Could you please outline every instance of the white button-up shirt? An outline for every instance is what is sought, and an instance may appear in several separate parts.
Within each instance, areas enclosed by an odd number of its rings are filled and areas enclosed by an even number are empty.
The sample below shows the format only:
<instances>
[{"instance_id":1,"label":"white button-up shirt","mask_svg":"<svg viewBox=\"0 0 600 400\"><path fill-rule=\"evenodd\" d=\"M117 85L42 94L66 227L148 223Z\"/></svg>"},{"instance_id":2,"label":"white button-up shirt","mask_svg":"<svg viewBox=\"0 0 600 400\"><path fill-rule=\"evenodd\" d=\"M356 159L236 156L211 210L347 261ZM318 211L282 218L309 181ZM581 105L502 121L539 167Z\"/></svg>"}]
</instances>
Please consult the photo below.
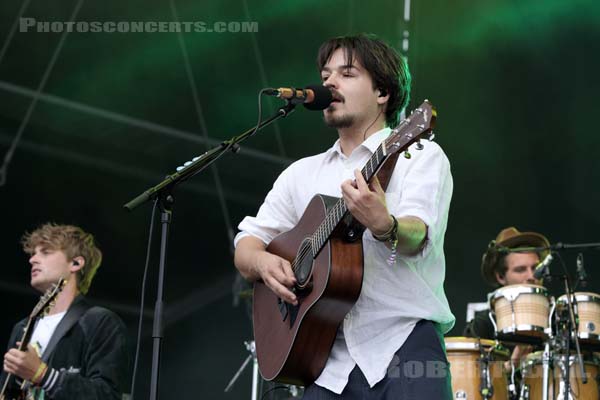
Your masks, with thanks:
<instances>
[{"instance_id":1,"label":"white button-up shirt","mask_svg":"<svg viewBox=\"0 0 600 400\"><path fill-rule=\"evenodd\" d=\"M382 243L375 240L368 229L363 236L364 274L361 294L341 326L325 367L315 383L340 395L348 381L348 375L357 364L372 387L384 377L395 353L403 344L418 321L424 319L438 323L443 333L451 329L455 321L444 292L445 263L443 246L453 185L449 162L441 148L435 142L425 142L421 152L411 145L411 160L400 155L386 191L386 201L389 212L398 217L411 216L420 218L428 227L427 243L422 252L415 256L398 255L394 266L387 263L391 251ZM341 182L354 178L354 170L362 168L380 144L391 132L386 128L370 136L347 157L341 151L339 140L326 152L296 161L279 176L255 217L246 217L239 225L240 232L235 239L235 245L243 237L249 235L259 238L267 245L276 235L294 228L312 198L316 193L341 197Z\"/></svg>"}]
</instances>

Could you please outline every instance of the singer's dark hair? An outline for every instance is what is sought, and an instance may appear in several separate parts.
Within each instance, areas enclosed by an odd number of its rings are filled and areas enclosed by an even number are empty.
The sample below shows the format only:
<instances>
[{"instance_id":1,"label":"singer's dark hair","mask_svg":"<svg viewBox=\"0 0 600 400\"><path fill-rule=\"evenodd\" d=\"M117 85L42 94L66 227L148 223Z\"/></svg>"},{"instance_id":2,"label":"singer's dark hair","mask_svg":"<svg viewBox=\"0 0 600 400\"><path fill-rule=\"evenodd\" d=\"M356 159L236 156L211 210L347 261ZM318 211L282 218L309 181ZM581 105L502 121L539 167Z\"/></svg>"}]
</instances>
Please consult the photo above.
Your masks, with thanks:
<instances>
[{"instance_id":1,"label":"singer's dark hair","mask_svg":"<svg viewBox=\"0 0 600 400\"><path fill-rule=\"evenodd\" d=\"M355 58L363 65L370 75L373 81L373 88L390 95L385 113L387 126L394 127L399 123L400 112L407 106L410 97L411 77L407 63L404 57L400 56L393 48L372 34L361 34L354 36L348 36L332 38L322 44L318 52L317 63L320 72L337 49L344 49L347 65L352 65Z\"/></svg>"}]
</instances>

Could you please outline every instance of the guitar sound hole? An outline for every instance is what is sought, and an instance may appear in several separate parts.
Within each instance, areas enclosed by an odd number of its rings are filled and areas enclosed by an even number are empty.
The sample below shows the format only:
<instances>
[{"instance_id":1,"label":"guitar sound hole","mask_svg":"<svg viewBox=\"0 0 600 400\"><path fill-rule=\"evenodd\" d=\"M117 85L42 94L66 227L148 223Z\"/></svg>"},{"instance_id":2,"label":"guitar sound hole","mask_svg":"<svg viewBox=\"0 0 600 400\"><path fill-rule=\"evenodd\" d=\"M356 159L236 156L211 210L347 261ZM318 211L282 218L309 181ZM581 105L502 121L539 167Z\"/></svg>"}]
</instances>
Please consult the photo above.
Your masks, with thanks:
<instances>
[{"instance_id":1,"label":"guitar sound hole","mask_svg":"<svg viewBox=\"0 0 600 400\"><path fill-rule=\"evenodd\" d=\"M297 282L297 287L301 289L306 288L309 282L312 275L313 261L313 257L312 248L309 239L305 239L299 249L296 259L296 267L295 274Z\"/></svg>"}]
</instances>

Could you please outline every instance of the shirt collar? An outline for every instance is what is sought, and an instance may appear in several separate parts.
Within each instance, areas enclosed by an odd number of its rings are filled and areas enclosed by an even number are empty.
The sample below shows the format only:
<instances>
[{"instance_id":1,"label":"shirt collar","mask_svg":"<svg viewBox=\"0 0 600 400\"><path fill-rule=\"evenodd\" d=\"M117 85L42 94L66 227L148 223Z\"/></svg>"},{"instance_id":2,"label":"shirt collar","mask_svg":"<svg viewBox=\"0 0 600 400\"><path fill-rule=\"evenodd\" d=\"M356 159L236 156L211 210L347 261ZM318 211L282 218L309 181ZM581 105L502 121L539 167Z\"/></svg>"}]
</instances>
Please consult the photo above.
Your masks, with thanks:
<instances>
[{"instance_id":1,"label":"shirt collar","mask_svg":"<svg viewBox=\"0 0 600 400\"><path fill-rule=\"evenodd\" d=\"M384 139L388 137L391 131L391 128L387 127L376 132L370 136L358 146L365 148L372 154L376 151L378 147ZM332 147L327 150L327 158L333 157L335 155L339 156L343 156L340 144L339 138L333 145Z\"/></svg>"},{"instance_id":2,"label":"shirt collar","mask_svg":"<svg viewBox=\"0 0 600 400\"><path fill-rule=\"evenodd\" d=\"M392 129L387 127L381 130L376 132L367 138L361 145L369 150L373 154L377 149L383 140L388 137Z\"/></svg>"}]
</instances>

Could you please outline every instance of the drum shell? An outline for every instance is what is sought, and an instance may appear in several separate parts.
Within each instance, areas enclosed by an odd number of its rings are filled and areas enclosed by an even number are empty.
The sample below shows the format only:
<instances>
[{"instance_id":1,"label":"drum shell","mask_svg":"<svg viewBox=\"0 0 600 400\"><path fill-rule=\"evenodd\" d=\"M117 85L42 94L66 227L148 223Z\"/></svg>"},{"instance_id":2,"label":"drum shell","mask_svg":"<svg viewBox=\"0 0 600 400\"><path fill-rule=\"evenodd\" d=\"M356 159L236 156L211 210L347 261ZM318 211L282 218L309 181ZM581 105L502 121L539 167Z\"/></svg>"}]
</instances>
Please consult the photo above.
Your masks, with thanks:
<instances>
[{"instance_id":1,"label":"drum shell","mask_svg":"<svg viewBox=\"0 0 600 400\"><path fill-rule=\"evenodd\" d=\"M579 319L578 330L578 338L584 342L600 343L600 295L589 292L576 292L574 295L577 302L577 306ZM567 299L566 295L562 295L557 300L557 310L567 306Z\"/></svg>"},{"instance_id":2,"label":"drum shell","mask_svg":"<svg viewBox=\"0 0 600 400\"><path fill-rule=\"evenodd\" d=\"M538 337L542 338L546 337L549 325L550 299L546 288L539 285L523 284L521 285L510 285L497 289L490 298L490 308L493 312L497 329L497 333L505 335L514 335Z\"/></svg>"},{"instance_id":3,"label":"drum shell","mask_svg":"<svg viewBox=\"0 0 600 400\"><path fill-rule=\"evenodd\" d=\"M571 393L578 399L586 400L591 399L600 399L600 394L598 386L599 368L600 363L597 355L589 354L584 354L585 373L588 379L587 383L583 384L578 363L575 362L576 356L571 354L569 363L570 365L569 378L571 389ZM543 371L542 356L543 352L540 351L529 354L522 363L522 384L529 385L530 399L541 399L543 390ZM554 398L554 387L559 388L563 378L563 374L560 365L561 361L555 360L553 364L555 367L550 369L549 389L548 391L550 400Z\"/></svg>"},{"instance_id":4,"label":"drum shell","mask_svg":"<svg viewBox=\"0 0 600 400\"><path fill-rule=\"evenodd\" d=\"M481 350L489 354L490 358L488 365L491 381L494 392L491 400L506 400L508 397L508 384L507 375L503 363L509 359L509 352L506 350L491 350L496 343L490 340L461 337L447 337L445 340L447 356L450 364L451 377L452 381L453 398L456 399L464 398L469 399L483 399L480 393L481 377L481 365L480 358Z\"/></svg>"}]
</instances>

